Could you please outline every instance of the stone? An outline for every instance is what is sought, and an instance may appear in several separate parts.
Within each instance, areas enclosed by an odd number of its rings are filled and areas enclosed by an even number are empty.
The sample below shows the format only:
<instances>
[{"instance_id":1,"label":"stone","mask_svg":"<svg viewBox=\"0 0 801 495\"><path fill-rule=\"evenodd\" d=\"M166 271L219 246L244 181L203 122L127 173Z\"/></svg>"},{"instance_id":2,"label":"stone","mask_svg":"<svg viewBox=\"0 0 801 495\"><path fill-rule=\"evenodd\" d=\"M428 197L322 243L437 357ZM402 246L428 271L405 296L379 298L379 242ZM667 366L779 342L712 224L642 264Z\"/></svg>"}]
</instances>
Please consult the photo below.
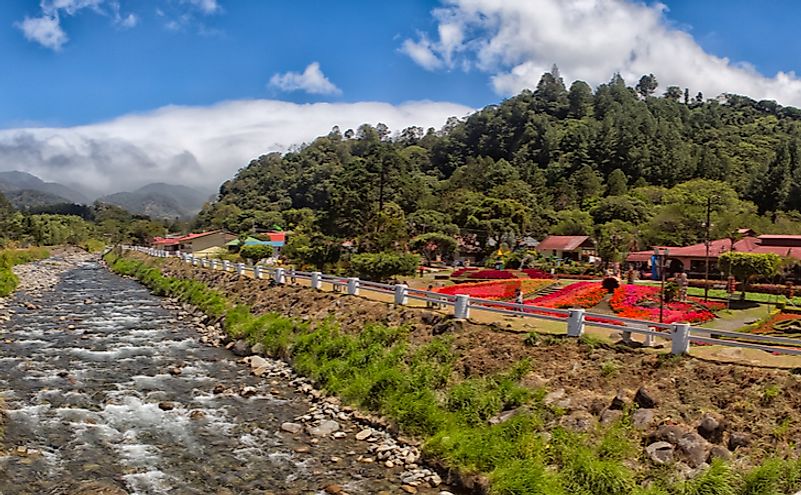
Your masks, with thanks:
<instances>
[{"instance_id":1,"label":"stone","mask_svg":"<svg viewBox=\"0 0 801 495\"><path fill-rule=\"evenodd\" d=\"M679 442L680 438L688 432L685 429L677 425L660 425L657 429L654 435L655 440L660 441L665 441L675 445Z\"/></svg>"},{"instance_id":2,"label":"stone","mask_svg":"<svg viewBox=\"0 0 801 495\"><path fill-rule=\"evenodd\" d=\"M158 407L162 410L165 411L169 411L174 409L176 405L172 402L166 401L158 403Z\"/></svg>"},{"instance_id":3,"label":"stone","mask_svg":"<svg viewBox=\"0 0 801 495\"><path fill-rule=\"evenodd\" d=\"M712 442L719 442L722 436L722 428L719 420L710 414L706 414L702 419L697 428L697 432L704 438Z\"/></svg>"},{"instance_id":4,"label":"stone","mask_svg":"<svg viewBox=\"0 0 801 495\"><path fill-rule=\"evenodd\" d=\"M742 447L744 448L750 446L752 441L752 437L749 433L741 432L732 432L729 437L728 444L729 450L733 451L737 449Z\"/></svg>"},{"instance_id":5,"label":"stone","mask_svg":"<svg viewBox=\"0 0 801 495\"><path fill-rule=\"evenodd\" d=\"M333 436L335 439L342 439L347 437L347 435L345 432L341 431L338 431L334 433Z\"/></svg>"},{"instance_id":6,"label":"stone","mask_svg":"<svg viewBox=\"0 0 801 495\"><path fill-rule=\"evenodd\" d=\"M245 357L251 354L250 350L250 346L245 339L238 339L231 348L232 353L237 356L241 357Z\"/></svg>"},{"instance_id":7,"label":"stone","mask_svg":"<svg viewBox=\"0 0 801 495\"><path fill-rule=\"evenodd\" d=\"M254 387L251 386L247 386L242 388L240 392L240 396L245 397L243 398L251 397L257 394L258 390Z\"/></svg>"},{"instance_id":8,"label":"stone","mask_svg":"<svg viewBox=\"0 0 801 495\"><path fill-rule=\"evenodd\" d=\"M265 352L265 348L263 344L261 343L257 343L252 347L251 352L254 354L264 354Z\"/></svg>"},{"instance_id":9,"label":"stone","mask_svg":"<svg viewBox=\"0 0 801 495\"><path fill-rule=\"evenodd\" d=\"M647 409L651 409L657 406L657 401L654 396L645 386L641 386L637 391L634 398L635 403L641 408Z\"/></svg>"},{"instance_id":10,"label":"stone","mask_svg":"<svg viewBox=\"0 0 801 495\"><path fill-rule=\"evenodd\" d=\"M488 420L489 424L494 425L503 423L507 421L515 416L520 413L520 408L504 411Z\"/></svg>"},{"instance_id":11,"label":"stone","mask_svg":"<svg viewBox=\"0 0 801 495\"><path fill-rule=\"evenodd\" d=\"M309 431L310 435L321 437L330 435L340 429L340 426L338 422L331 420L324 420L317 426L310 428Z\"/></svg>"},{"instance_id":12,"label":"stone","mask_svg":"<svg viewBox=\"0 0 801 495\"><path fill-rule=\"evenodd\" d=\"M337 495L342 493L343 489L340 485L336 484L329 484L325 486L324 486L323 490L328 494L331 495Z\"/></svg>"},{"instance_id":13,"label":"stone","mask_svg":"<svg viewBox=\"0 0 801 495\"><path fill-rule=\"evenodd\" d=\"M600 418L600 423L604 425L608 425L613 423L619 420L623 415L623 411L617 410L608 409L602 412Z\"/></svg>"},{"instance_id":14,"label":"stone","mask_svg":"<svg viewBox=\"0 0 801 495\"><path fill-rule=\"evenodd\" d=\"M199 420L204 418L205 416L205 412L201 410L192 410L189 415L190 419L195 420Z\"/></svg>"},{"instance_id":15,"label":"stone","mask_svg":"<svg viewBox=\"0 0 801 495\"><path fill-rule=\"evenodd\" d=\"M438 495L455 495L452 492L446 491L440 491Z\"/></svg>"},{"instance_id":16,"label":"stone","mask_svg":"<svg viewBox=\"0 0 801 495\"><path fill-rule=\"evenodd\" d=\"M623 390L619 390L615 397L613 399L608 409L617 410L623 410L626 405L627 401L627 393Z\"/></svg>"},{"instance_id":17,"label":"stone","mask_svg":"<svg viewBox=\"0 0 801 495\"><path fill-rule=\"evenodd\" d=\"M360 431L355 435L356 440L362 441L366 440L372 435L373 431L373 430L368 428Z\"/></svg>"},{"instance_id":18,"label":"stone","mask_svg":"<svg viewBox=\"0 0 801 495\"><path fill-rule=\"evenodd\" d=\"M560 426L575 432L588 432L595 426L596 420L594 416L587 411L575 411L567 415L562 417L559 422Z\"/></svg>"},{"instance_id":19,"label":"stone","mask_svg":"<svg viewBox=\"0 0 801 495\"><path fill-rule=\"evenodd\" d=\"M546 405L551 405L565 397L566 393L564 389L559 389L554 391L550 392L544 397L543 402Z\"/></svg>"},{"instance_id":20,"label":"stone","mask_svg":"<svg viewBox=\"0 0 801 495\"><path fill-rule=\"evenodd\" d=\"M73 495L127 495L127 492L116 484L110 481L92 481L90 482L84 482L73 492L70 493Z\"/></svg>"},{"instance_id":21,"label":"stone","mask_svg":"<svg viewBox=\"0 0 801 495\"><path fill-rule=\"evenodd\" d=\"M303 426L301 424L290 422L285 422L281 424L281 429L292 434L298 434L303 430Z\"/></svg>"},{"instance_id":22,"label":"stone","mask_svg":"<svg viewBox=\"0 0 801 495\"><path fill-rule=\"evenodd\" d=\"M419 491L414 486L408 485L401 485L401 490L409 494L415 494Z\"/></svg>"},{"instance_id":23,"label":"stone","mask_svg":"<svg viewBox=\"0 0 801 495\"><path fill-rule=\"evenodd\" d=\"M705 462L709 454L710 446L708 442L696 432L689 432L682 436L679 440L677 448L691 467L696 468Z\"/></svg>"},{"instance_id":24,"label":"stone","mask_svg":"<svg viewBox=\"0 0 801 495\"><path fill-rule=\"evenodd\" d=\"M640 430L645 430L651 427L654 422L655 418L655 411L652 409L639 409L633 413L631 418L633 427Z\"/></svg>"},{"instance_id":25,"label":"stone","mask_svg":"<svg viewBox=\"0 0 801 495\"><path fill-rule=\"evenodd\" d=\"M711 463L715 459L720 459L726 461L731 460L732 456L731 452L723 446L715 445L710 449L708 458L708 462Z\"/></svg>"},{"instance_id":26,"label":"stone","mask_svg":"<svg viewBox=\"0 0 801 495\"><path fill-rule=\"evenodd\" d=\"M252 369L265 368L269 366L269 362L265 359L256 355L245 358Z\"/></svg>"},{"instance_id":27,"label":"stone","mask_svg":"<svg viewBox=\"0 0 801 495\"><path fill-rule=\"evenodd\" d=\"M657 464L666 464L673 461L674 451L673 445L664 441L660 441L651 444L646 447L645 450L650 459Z\"/></svg>"}]
</instances>

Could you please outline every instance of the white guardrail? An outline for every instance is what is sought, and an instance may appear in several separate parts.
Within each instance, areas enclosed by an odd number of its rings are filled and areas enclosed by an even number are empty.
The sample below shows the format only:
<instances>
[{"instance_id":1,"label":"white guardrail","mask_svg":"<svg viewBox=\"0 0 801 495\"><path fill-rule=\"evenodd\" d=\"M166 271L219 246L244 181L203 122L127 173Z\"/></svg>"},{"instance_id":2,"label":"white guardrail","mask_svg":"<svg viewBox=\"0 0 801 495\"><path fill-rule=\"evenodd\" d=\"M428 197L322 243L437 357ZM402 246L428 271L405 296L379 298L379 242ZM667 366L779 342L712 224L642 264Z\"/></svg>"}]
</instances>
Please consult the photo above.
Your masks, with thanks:
<instances>
[{"instance_id":1,"label":"white guardrail","mask_svg":"<svg viewBox=\"0 0 801 495\"><path fill-rule=\"evenodd\" d=\"M237 273L241 277L248 273L257 279L271 279L277 284L295 284L299 280L308 280L312 289L322 289L322 283L330 284L335 292L344 292L350 295L359 295L361 290L392 295L396 304L407 305L409 300L425 301L429 307L453 306L454 318L467 319L472 309L512 316L562 322L566 323L568 337L582 337L586 326L609 329L622 332L624 341L629 341L632 334L645 335L645 346L652 346L656 338L671 341L671 354L684 354L688 352L691 343L719 345L740 348L755 349L778 354L801 355L801 340L775 336L759 335L697 327L684 323L666 324L587 312L583 309L558 309L475 298L464 295L450 295L424 290L410 288L404 284L387 284L363 280L353 277L345 277L257 265L250 267L242 263L232 263L226 260L199 258L187 253L171 252L138 246L121 246L126 250L134 250L155 257L177 257L186 263L203 268Z\"/></svg>"}]
</instances>

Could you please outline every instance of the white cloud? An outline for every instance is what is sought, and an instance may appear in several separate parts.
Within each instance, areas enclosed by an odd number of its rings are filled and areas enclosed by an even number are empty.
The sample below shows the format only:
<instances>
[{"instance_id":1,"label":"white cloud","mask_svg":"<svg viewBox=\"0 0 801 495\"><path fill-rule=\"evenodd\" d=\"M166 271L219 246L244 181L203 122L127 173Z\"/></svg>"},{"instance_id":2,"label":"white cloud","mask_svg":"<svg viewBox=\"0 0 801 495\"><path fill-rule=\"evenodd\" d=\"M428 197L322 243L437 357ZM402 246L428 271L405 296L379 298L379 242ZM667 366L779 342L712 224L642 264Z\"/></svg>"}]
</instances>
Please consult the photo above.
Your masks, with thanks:
<instances>
[{"instance_id":1,"label":"white cloud","mask_svg":"<svg viewBox=\"0 0 801 495\"><path fill-rule=\"evenodd\" d=\"M183 0L182 3L190 4L191 5L198 9L203 13L208 15L213 14L221 10L221 8L217 0Z\"/></svg>"},{"instance_id":2,"label":"white cloud","mask_svg":"<svg viewBox=\"0 0 801 495\"><path fill-rule=\"evenodd\" d=\"M43 16L31 18L27 17L22 21L15 25L21 29L26 39L38 43L44 47L51 49L58 52L68 40L68 37L61 27L58 17Z\"/></svg>"},{"instance_id":3,"label":"white cloud","mask_svg":"<svg viewBox=\"0 0 801 495\"><path fill-rule=\"evenodd\" d=\"M41 0L40 6L42 14L40 17L27 17L22 21L14 24L21 30L27 39L57 52L70 40L61 25L61 15L73 16L84 9L90 9L96 13L105 16L110 16L115 24L120 27L126 29L134 27L138 22L139 18L133 13L121 15L119 0ZM108 8L103 8L106 3Z\"/></svg>"},{"instance_id":4,"label":"white cloud","mask_svg":"<svg viewBox=\"0 0 801 495\"><path fill-rule=\"evenodd\" d=\"M341 90L326 77L321 70L318 62L313 62L306 67L303 73L291 72L273 75L269 83L270 86L288 92L301 90L311 94L330 95L336 95L341 94Z\"/></svg>"},{"instance_id":5,"label":"white cloud","mask_svg":"<svg viewBox=\"0 0 801 495\"><path fill-rule=\"evenodd\" d=\"M774 99L784 104L801 105L801 80L794 72L779 72L771 77L764 76L749 65L706 53L688 33L677 28L666 18L667 7L660 3L648 4L625 0L445 0L444 7L433 11L439 29L435 40L424 34L404 41L400 49L425 69L464 67L476 68L490 74L493 87L499 94L508 95L536 85L542 73L556 63L567 80L580 79L595 85L607 81L617 71L632 85L644 74L655 73L662 89L670 85L688 87L692 93L701 91L708 96L715 96L724 92L744 94L757 99Z\"/></svg>"},{"instance_id":6,"label":"white cloud","mask_svg":"<svg viewBox=\"0 0 801 495\"><path fill-rule=\"evenodd\" d=\"M223 102L209 107L186 107L170 106L146 113L122 116L113 120L90 125L62 128L20 128L0 131L0 167L27 171L47 180L68 183L79 181L82 186L106 192L130 190L146 183L160 181L213 189L256 156L273 151L285 151L294 145L310 141L317 136L327 134L335 124L344 130L366 123L385 123L395 132L412 125L441 128L449 116L465 117L472 109L459 105L435 102L410 102L398 105L375 102L297 104L273 100L240 100Z\"/></svg>"}]
</instances>

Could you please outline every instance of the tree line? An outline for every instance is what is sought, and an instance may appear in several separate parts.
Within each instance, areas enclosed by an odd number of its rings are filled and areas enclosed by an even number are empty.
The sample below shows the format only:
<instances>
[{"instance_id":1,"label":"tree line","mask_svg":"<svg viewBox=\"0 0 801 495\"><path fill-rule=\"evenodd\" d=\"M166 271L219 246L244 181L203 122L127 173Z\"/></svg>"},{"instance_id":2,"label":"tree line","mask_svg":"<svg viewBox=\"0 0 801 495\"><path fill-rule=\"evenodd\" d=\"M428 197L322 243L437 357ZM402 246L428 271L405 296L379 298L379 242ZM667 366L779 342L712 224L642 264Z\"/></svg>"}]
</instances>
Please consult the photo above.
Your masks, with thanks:
<instances>
[{"instance_id":1,"label":"tree line","mask_svg":"<svg viewBox=\"0 0 801 495\"><path fill-rule=\"evenodd\" d=\"M237 232L281 226L296 231L290 251L315 261L336 259L343 239L352 242L357 251L374 252L415 249L428 256L458 248L486 255L502 244L514 248L529 237L539 239L550 233L595 235L604 257L618 259L625 251L652 245L679 245L701 241L705 233L705 209L711 207L711 235L725 237L746 226L761 232L801 233L801 110L730 94L711 99L670 86L658 97L656 76L648 74L632 88L618 75L594 90L581 80L566 87L556 68L543 75L537 87L463 118L450 118L440 130L409 127L393 134L385 125L363 125L354 131L336 129L287 154L272 153L257 158L221 186L218 200L203 207L196 226L224 228Z\"/></svg>"}]
</instances>

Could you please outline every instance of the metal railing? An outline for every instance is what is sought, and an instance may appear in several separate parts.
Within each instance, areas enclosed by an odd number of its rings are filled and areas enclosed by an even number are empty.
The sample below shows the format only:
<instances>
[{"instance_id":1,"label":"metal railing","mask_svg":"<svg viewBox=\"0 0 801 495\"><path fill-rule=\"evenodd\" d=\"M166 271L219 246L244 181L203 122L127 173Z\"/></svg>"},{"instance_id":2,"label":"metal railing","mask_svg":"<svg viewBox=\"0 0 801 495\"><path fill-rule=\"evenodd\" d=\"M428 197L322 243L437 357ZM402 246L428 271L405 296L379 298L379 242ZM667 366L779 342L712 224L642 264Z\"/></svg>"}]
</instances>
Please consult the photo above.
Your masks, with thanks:
<instances>
[{"instance_id":1,"label":"metal railing","mask_svg":"<svg viewBox=\"0 0 801 495\"><path fill-rule=\"evenodd\" d=\"M248 274L257 279L268 279L279 285L294 284L299 280L308 280L311 288L321 290L323 284L330 284L334 291L356 296L362 291L391 295L395 304L406 305L412 300L423 301L428 307L453 306L453 315L458 319L469 318L471 309L509 316L538 319L566 323L568 337L581 337L586 327L603 328L622 332L624 341L630 340L632 334L644 335L646 345L653 345L656 338L670 341L672 354L684 354L688 352L691 344L714 345L760 350L775 354L801 355L801 340L776 336L758 335L692 326L686 323L665 324L604 314L587 312L583 309L558 309L476 298L461 294L453 295L418 289L410 288L404 284L389 284L313 272L256 265L252 267L239 263L235 264L225 260L198 258L188 253L170 252L139 246L121 246L127 250L134 250L155 257L179 257L183 262L202 268L236 273L241 276Z\"/></svg>"}]
</instances>

